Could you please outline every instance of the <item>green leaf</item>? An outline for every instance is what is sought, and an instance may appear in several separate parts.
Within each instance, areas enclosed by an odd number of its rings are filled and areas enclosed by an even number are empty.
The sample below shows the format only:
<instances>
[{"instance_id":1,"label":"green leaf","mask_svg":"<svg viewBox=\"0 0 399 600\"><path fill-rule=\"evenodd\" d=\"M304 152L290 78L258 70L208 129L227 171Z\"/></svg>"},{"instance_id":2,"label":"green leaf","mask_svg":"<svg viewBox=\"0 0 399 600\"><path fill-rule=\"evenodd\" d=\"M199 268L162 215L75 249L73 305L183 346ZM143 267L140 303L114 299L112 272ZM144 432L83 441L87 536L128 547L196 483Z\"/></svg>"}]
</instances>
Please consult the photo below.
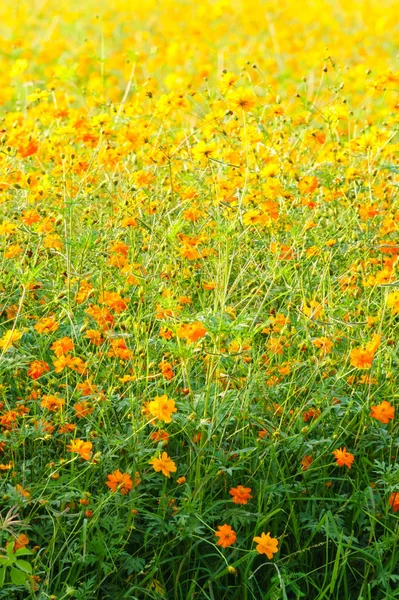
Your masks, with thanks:
<instances>
[{"instance_id":1,"label":"green leaf","mask_svg":"<svg viewBox=\"0 0 399 600\"><path fill-rule=\"evenodd\" d=\"M7 554L10 560L13 562L13 558L14 556L13 552L14 546L14 542L10 543L8 543L6 547Z\"/></svg>"},{"instance_id":2,"label":"green leaf","mask_svg":"<svg viewBox=\"0 0 399 600\"><path fill-rule=\"evenodd\" d=\"M4 585L6 571L7 570L3 567L4 568L0 568L0 590Z\"/></svg>"},{"instance_id":3,"label":"green leaf","mask_svg":"<svg viewBox=\"0 0 399 600\"><path fill-rule=\"evenodd\" d=\"M11 567L11 580L14 585L22 585L24 584L26 579L26 575L24 573L13 567Z\"/></svg>"},{"instance_id":4,"label":"green leaf","mask_svg":"<svg viewBox=\"0 0 399 600\"><path fill-rule=\"evenodd\" d=\"M27 573L32 573L32 567L30 563L24 560L18 560L15 562L15 566Z\"/></svg>"},{"instance_id":5,"label":"green leaf","mask_svg":"<svg viewBox=\"0 0 399 600\"><path fill-rule=\"evenodd\" d=\"M15 557L30 555L34 554L32 552L32 551L27 548L21 548L17 550L16 551L14 554Z\"/></svg>"}]
</instances>

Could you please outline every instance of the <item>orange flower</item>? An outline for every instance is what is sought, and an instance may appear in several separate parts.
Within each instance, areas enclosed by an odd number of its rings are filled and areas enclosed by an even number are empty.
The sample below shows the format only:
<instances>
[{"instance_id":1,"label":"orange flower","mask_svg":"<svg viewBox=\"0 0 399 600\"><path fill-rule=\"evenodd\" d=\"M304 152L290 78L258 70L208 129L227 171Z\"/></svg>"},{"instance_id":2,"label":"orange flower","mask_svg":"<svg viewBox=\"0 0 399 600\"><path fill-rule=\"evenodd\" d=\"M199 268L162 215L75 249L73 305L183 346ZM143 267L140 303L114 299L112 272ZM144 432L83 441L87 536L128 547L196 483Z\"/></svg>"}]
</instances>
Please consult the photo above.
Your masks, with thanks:
<instances>
[{"instance_id":1,"label":"orange flower","mask_svg":"<svg viewBox=\"0 0 399 600\"><path fill-rule=\"evenodd\" d=\"M368 351L363 348L353 348L350 354L350 359L351 365L357 368L362 369L370 369L374 358L374 354Z\"/></svg>"},{"instance_id":2,"label":"orange flower","mask_svg":"<svg viewBox=\"0 0 399 600\"><path fill-rule=\"evenodd\" d=\"M65 399L59 398L53 395L44 395L42 400L40 404L42 408L43 407L52 412L55 412L61 409L65 403Z\"/></svg>"},{"instance_id":3,"label":"orange flower","mask_svg":"<svg viewBox=\"0 0 399 600\"><path fill-rule=\"evenodd\" d=\"M118 314L126 310L127 306L128 299L123 299L118 293L114 292L107 292L105 291L100 299L100 303L105 304L113 311Z\"/></svg>"},{"instance_id":4,"label":"orange flower","mask_svg":"<svg viewBox=\"0 0 399 600\"><path fill-rule=\"evenodd\" d=\"M52 315L48 317L45 317L40 320L36 323L34 327L36 331L40 334L47 334L53 332L54 332L58 329L59 325L59 324Z\"/></svg>"},{"instance_id":5,"label":"orange flower","mask_svg":"<svg viewBox=\"0 0 399 600\"><path fill-rule=\"evenodd\" d=\"M321 337L313 340L312 343L315 346L320 349L322 357L323 356L324 356L331 353L331 349L333 345L333 342L326 337Z\"/></svg>"},{"instance_id":6,"label":"orange flower","mask_svg":"<svg viewBox=\"0 0 399 600\"><path fill-rule=\"evenodd\" d=\"M26 158L34 154L38 151L39 145L35 140L32 140L27 143L27 145L21 146L17 149L19 153L22 158Z\"/></svg>"},{"instance_id":7,"label":"orange flower","mask_svg":"<svg viewBox=\"0 0 399 600\"><path fill-rule=\"evenodd\" d=\"M30 209L28 210L24 210L22 218L21 216L21 221L25 224L29 226L39 221L40 221L40 216L38 212L34 209Z\"/></svg>"},{"instance_id":8,"label":"orange flower","mask_svg":"<svg viewBox=\"0 0 399 600\"><path fill-rule=\"evenodd\" d=\"M91 456L92 444L91 442L86 442L79 439L71 440L70 445L67 445L67 450L70 452L74 452L80 454L81 457L86 460L90 460Z\"/></svg>"},{"instance_id":9,"label":"orange flower","mask_svg":"<svg viewBox=\"0 0 399 600\"><path fill-rule=\"evenodd\" d=\"M333 455L335 456L337 465L340 466L345 466L345 465L350 469L355 459L353 454L352 454L348 452L347 451L345 447L342 449L338 449L333 451Z\"/></svg>"},{"instance_id":10,"label":"orange flower","mask_svg":"<svg viewBox=\"0 0 399 600\"><path fill-rule=\"evenodd\" d=\"M171 459L166 452L163 452L160 458L155 457L148 462L151 464L156 472L162 472L166 477L170 478L170 472L176 472L177 470L175 463Z\"/></svg>"},{"instance_id":11,"label":"orange flower","mask_svg":"<svg viewBox=\"0 0 399 600\"><path fill-rule=\"evenodd\" d=\"M159 365L161 371L164 378L169 380L173 379L174 375L174 373L171 364L165 361L161 361Z\"/></svg>"},{"instance_id":12,"label":"orange flower","mask_svg":"<svg viewBox=\"0 0 399 600\"><path fill-rule=\"evenodd\" d=\"M160 331L159 332L159 336L165 339L169 340L173 338L173 332L167 328L161 327Z\"/></svg>"},{"instance_id":13,"label":"orange flower","mask_svg":"<svg viewBox=\"0 0 399 600\"><path fill-rule=\"evenodd\" d=\"M398 512L399 510L399 492L396 492L392 493L389 499L389 504L394 512Z\"/></svg>"},{"instance_id":14,"label":"orange flower","mask_svg":"<svg viewBox=\"0 0 399 600\"><path fill-rule=\"evenodd\" d=\"M63 337L53 343L51 347L51 350L53 350L56 356L59 357L65 355L70 351L74 349L74 344L71 338L67 337Z\"/></svg>"},{"instance_id":15,"label":"orange flower","mask_svg":"<svg viewBox=\"0 0 399 600\"><path fill-rule=\"evenodd\" d=\"M64 425L60 426L59 431L60 434L67 433L72 433L76 428L76 424L64 423Z\"/></svg>"},{"instance_id":16,"label":"orange flower","mask_svg":"<svg viewBox=\"0 0 399 600\"><path fill-rule=\"evenodd\" d=\"M82 402L74 404L74 408L76 412L78 418L83 418L90 414L94 411L94 407L93 406L90 402L86 401L82 401Z\"/></svg>"},{"instance_id":17,"label":"orange flower","mask_svg":"<svg viewBox=\"0 0 399 600\"><path fill-rule=\"evenodd\" d=\"M309 467L312 464L313 460L312 456L308 455L306 455L302 458L301 462L302 470L306 471Z\"/></svg>"},{"instance_id":18,"label":"orange flower","mask_svg":"<svg viewBox=\"0 0 399 600\"><path fill-rule=\"evenodd\" d=\"M304 422L306 422L314 418L316 418L320 416L321 412L319 409L311 408L308 411L304 412L303 417Z\"/></svg>"},{"instance_id":19,"label":"orange flower","mask_svg":"<svg viewBox=\"0 0 399 600\"><path fill-rule=\"evenodd\" d=\"M89 339L92 344L98 346L102 344L105 341L102 336L101 332L93 329L88 329L85 334L85 338Z\"/></svg>"},{"instance_id":20,"label":"orange flower","mask_svg":"<svg viewBox=\"0 0 399 600\"><path fill-rule=\"evenodd\" d=\"M16 539L14 543L14 551L24 547L29 544L29 538L24 534L20 534Z\"/></svg>"},{"instance_id":21,"label":"orange flower","mask_svg":"<svg viewBox=\"0 0 399 600\"><path fill-rule=\"evenodd\" d=\"M221 548L226 548L230 546L235 543L236 539L236 532L229 525L225 524L221 526L218 526L218 531L214 535L219 538L217 545L223 547Z\"/></svg>"},{"instance_id":22,"label":"orange flower","mask_svg":"<svg viewBox=\"0 0 399 600\"><path fill-rule=\"evenodd\" d=\"M388 401L384 401L379 404L371 407L371 412L370 417L374 418L384 424L390 423L389 421L394 419L395 409Z\"/></svg>"},{"instance_id":23,"label":"orange flower","mask_svg":"<svg viewBox=\"0 0 399 600\"><path fill-rule=\"evenodd\" d=\"M31 363L27 373L28 376L35 380L39 379L44 373L49 371L50 369L48 365L45 361L40 360L36 360Z\"/></svg>"},{"instance_id":24,"label":"orange flower","mask_svg":"<svg viewBox=\"0 0 399 600\"><path fill-rule=\"evenodd\" d=\"M266 533L262 532L260 537L254 537L253 541L257 542L256 550L260 554L266 554L269 560L273 558L273 554L278 552L278 539L270 537L270 532Z\"/></svg>"},{"instance_id":25,"label":"orange flower","mask_svg":"<svg viewBox=\"0 0 399 600\"><path fill-rule=\"evenodd\" d=\"M84 362L81 358L77 357L72 357L69 355L60 355L56 360L52 360L55 368L55 373L61 373L65 368L69 368L75 371L80 374L82 374L85 372L86 366Z\"/></svg>"},{"instance_id":26,"label":"orange flower","mask_svg":"<svg viewBox=\"0 0 399 600\"><path fill-rule=\"evenodd\" d=\"M119 470L115 470L112 474L107 475L107 480L106 485L110 488L112 492L120 491L122 495L126 495L130 492L133 487L133 483L131 478L128 473L123 473Z\"/></svg>"},{"instance_id":27,"label":"orange flower","mask_svg":"<svg viewBox=\"0 0 399 600\"><path fill-rule=\"evenodd\" d=\"M350 359L351 365L357 368L362 369L370 369L376 352L381 342L381 337L379 334L375 334L370 342L364 347L356 348L352 349L350 355Z\"/></svg>"},{"instance_id":28,"label":"orange flower","mask_svg":"<svg viewBox=\"0 0 399 600\"><path fill-rule=\"evenodd\" d=\"M177 332L177 335L182 338L186 339L190 342L195 342L206 335L207 331L203 324L200 322L195 322L193 323L185 325L181 324Z\"/></svg>"},{"instance_id":29,"label":"orange flower","mask_svg":"<svg viewBox=\"0 0 399 600\"><path fill-rule=\"evenodd\" d=\"M167 445L169 438L169 434L165 431L161 429L159 430L153 431L150 435L150 439L155 442L163 442L163 446Z\"/></svg>"},{"instance_id":30,"label":"orange flower","mask_svg":"<svg viewBox=\"0 0 399 600\"><path fill-rule=\"evenodd\" d=\"M157 419L166 423L172 422L172 413L178 412L175 406L175 401L171 399L168 399L167 395L163 395L161 396L157 397L152 401L148 404L148 409L152 416L157 418Z\"/></svg>"},{"instance_id":31,"label":"orange flower","mask_svg":"<svg viewBox=\"0 0 399 600\"><path fill-rule=\"evenodd\" d=\"M133 357L133 353L128 347L126 343L123 339L116 338L110 340L111 348L107 353L109 357L117 357L123 360L128 360Z\"/></svg>"},{"instance_id":32,"label":"orange flower","mask_svg":"<svg viewBox=\"0 0 399 600\"><path fill-rule=\"evenodd\" d=\"M16 489L17 493L18 492L24 497L28 499L30 498L30 493L29 491L25 489L19 484L17 484Z\"/></svg>"},{"instance_id":33,"label":"orange flower","mask_svg":"<svg viewBox=\"0 0 399 600\"><path fill-rule=\"evenodd\" d=\"M247 504L248 500L252 498L251 492L251 488L247 488L242 486L243 485L240 485L236 488L232 488L229 492L232 497L232 499L233 503L238 504Z\"/></svg>"}]
</instances>

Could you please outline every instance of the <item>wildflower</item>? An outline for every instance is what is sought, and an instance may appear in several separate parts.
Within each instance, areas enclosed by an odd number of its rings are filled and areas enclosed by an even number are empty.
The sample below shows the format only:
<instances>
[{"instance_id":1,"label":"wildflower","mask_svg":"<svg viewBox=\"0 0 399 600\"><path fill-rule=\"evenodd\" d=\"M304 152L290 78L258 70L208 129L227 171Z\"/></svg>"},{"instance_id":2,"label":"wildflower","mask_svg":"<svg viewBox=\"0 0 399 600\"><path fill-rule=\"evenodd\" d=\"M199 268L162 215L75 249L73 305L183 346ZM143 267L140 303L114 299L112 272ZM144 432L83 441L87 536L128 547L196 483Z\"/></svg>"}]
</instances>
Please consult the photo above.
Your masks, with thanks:
<instances>
[{"instance_id":1,"label":"wildflower","mask_svg":"<svg viewBox=\"0 0 399 600\"><path fill-rule=\"evenodd\" d=\"M173 338L173 332L167 328L161 327L158 335L164 339L169 340Z\"/></svg>"},{"instance_id":2,"label":"wildflower","mask_svg":"<svg viewBox=\"0 0 399 600\"><path fill-rule=\"evenodd\" d=\"M363 348L353 348L350 354L350 359L351 365L357 368L362 369L370 369L375 355L368 351Z\"/></svg>"},{"instance_id":3,"label":"wildflower","mask_svg":"<svg viewBox=\"0 0 399 600\"><path fill-rule=\"evenodd\" d=\"M16 489L17 492L27 499L31 498L30 497L30 493L29 491L25 489L19 484L17 484Z\"/></svg>"},{"instance_id":4,"label":"wildflower","mask_svg":"<svg viewBox=\"0 0 399 600\"><path fill-rule=\"evenodd\" d=\"M395 409L388 401L384 401L379 404L371 407L371 412L370 417L374 418L384 424L390 423L389 421L394 419Z\"/></svg>"},{"instance_id":5,"label":"wildflower","mask_svg":"<svg viewBox=\"0 0 399 600\"><path fill-rule=\"evenodd\" d=\"M92 292L93 288L93 287L91 283L86 281L87 280L83 280L80 284L78 290L75 295L75 300L77 304L81 304L86 301Z\"/></svg>"},{"instance_id":6,"label":"wildflower","mask_svg":"<svg viewBox=\"0 0 399 600\"><path fill-rule=\"evenodd\" d=\"M166 477L170 478L170 473L177 471L176 465L168 455L166 452L162 452L161 458L153 457L149 462L153 467L156 472L162 472Z\"/></svg>"},{"instance_id":7,"label":"wildflower","mask_svg":"<svg viewBox=\"0 0 399 600\"><path fill-rule=\"evenodd\" d=\"M74 452L80 454L81 457L86 460L90 460L91 456L92 444L91 442L86 442L79 439L71 440L70 445L67 445L67 450L70 452Z\"/></svg>"},{"instance_id":8,"label":"wildflower","mask_svg":"<svg viewBox=\"0 0 399 600\"><path fill-rule=\"evenodd\" d=\"M19 534L14 543L14 551L19 550L17 549L23 548L29 544L29 538L24 534Z\"/></svg>"},{"instance_id":9,"label":"wildflower","mask_svg":"<svg viewBox=\"0 0 399 600\"><path fill-rule=\"evenodd\" d=\"M150 439L155 442L162 442L164 447L168 444L169 438L169 434L165 431L161 429L159 430L153 431L150 435Z\"/></svg>"},{"instance_id":10,"label":"wildflower","mask_svg":"<svg viewBox=\"0 0 399 600\"><path fill-rule=\"evenodd\" d=\"M113 311L118 314L126 310L127 306L128 299L123 299L118 293L114 292L107 292L105 291L101 297L100 302L107 305Z\"/></svg>"},{"instance_id":11,"label":"wildflower","mask_svg":"<svg viewBox=\"0 0 399 600\"><path fill-rule=\"evenodd\" d=\"M22 337L23 333L19 331L10 329L3 336L0 340L0 348L4 348L3 349L4 352L8 350L12 347L13 343L17 341Z\"/></svg>"},{"instance_id":12,"label":"wildflower","mask_svg":"<svg viewBox=\"0 0 399 600\"><path fill-rule=\"evenodd\" d=\"M321 414L321 413L320 409L312 408L308 409L310 410L304 412L303 415L303 421L306 422L315 418L318 418Z\"/></svg>"},{"instance_id":13,"label":"wildflower","mask_svg":"<svg viewBox=\"0 0 399 600\"><path fill-rule=\"evenodd\" d=\"M252 498L251 492L251 488L247 488L242 486L243 485L240 485L236 488L232 488L229 492L232 497L232 499L233 503L238 504L242 504L244 505L248 503L248 500Z\"/></svg>"},{"instance_id":14,"label":"wildflower","mask_svg":"<svg viewBox=\"0 0 399 600\"><path fill-rule=\"evenodd\" d=\"M92 344L97 346L101 345L105 341L102 336L101 332L93 329L88 329L85 334L85 338L89 339Z\"/></svg>"},{"instance_id":15,"label":"wildflower","mask_svg":"<svg viewBox=\"0 0 399 600\"><path fill-rule=\"evenodd\" d=\"M44 395L42 400L40 404L42 408L43 407L52 412L55 412L59 410L64 406L65 402L66 401L53 395Z\"/></svg>"},{"instance_id":16,"label":"wildflower","mask_svg":"<svg viewBox=\"0 0 399 600\"><path fill-rule=\"evenodd\" d=\"M107 353L109 357L117 357L122 360L126 361L133 357L133 353L128 347L126 343L123 339L115 338L117 339L111 339L110 343L112 348Z\"/></svg>"},{"instance_id":17,"label":"wildflower","mask_svg":"<svg viewBox=\"0 0 399 600\"><path fill-rule=\"evenodd\" d=\"M214 535L219 538L217 545L223 548L226 548L232 545L236 542L236 532L229 525L225 524L221 526L218 526L218 531Z\"/></svg>"},{"instance_id":18,"label":"wildflower","mask_svg":"<svg viewBox=\"0 0 399 600\"><path fill-rule=\"evenodd\" d=\"M86 366L84 362L78 357L72 357L68 355L61 355L55 360L53 362L55 369L55 373L61 373L65 368L69 368L74 371L82 375L85 371Z\"/></svg>"},{"instance_id":19,"label":"wildflower","mask_svg":"<svg viewBox=\"0 0 399 600\"><path fill-rule=\"evenodd\" d=\"M320 349L322 357L323 356L327 354L331 353L331 349L333 345L332 341L325 337L321 337L313 340L312 343L315 346Z\"/></svg>"},{"instance_id":20,"label":"wildflower","mask_svg":"<svg viewBox=\"0 0 399 600\"><path fill-rule=\"evenodd\" d=\"M36 360L31 363L27 372L28 376L35 380L39 379L44 373L49 371L50 369L48 365L45 361L40 360Z\"/></svg>"},{"instance_id":21,"label":"wildflower","mask_svg":"<svg viewBox=\"0 0 399 600\"><path fill-rule=\"evenodd\" d=\"M70 351L74 349L74 344L71 338L67 337L64 337L57 340L52 344L51 348L57 357L63 356L65 355Z\"/></svg>"},{"instance_id":22,"label":"wildflower","mask_svg":"<svg viewBox=\"0 0 399 600\"><path fill-rule=\"evenodd\" d=\"M308 455L306 455L302 458L301 462L302 470L304 471L308 470L309 466L312 464L313 460L312 456Z\"/></svg>"},{"instance_id":23,"label":"wildflower","mask_svg":"<svg viewBox=\"0 0 399 600\"><path fill-rule=\"evenodd\" d=\"M182 338L186 339L191 342L195 342L206 335L207 331L203 324L200 322L196 322L189 324L180 326L177 332L177 335Z\"/></svg>"},{"instance_id":24,"label":"wildflower","mask_svg":"<svg viewBox=\"0 0 399 600\"><path fill-rule=\"evenodd\" d=\"M258 100L256 95L252 88L247 88L240 86L235 90L231 92L228 97L228 105L231 110L236 111L240 109L245 112L248 112L256 106Z\"/></svg>"},{"instance_id":25,"label":"wildflower","mask_svg":"<svg viewBox=\"0 0 399 600\"><path fill-rule=\"evenodd\" d=\"M79 418L83 418L89 415L94 411L94 407L93 406L90 402L86 401L81 401L83 402L75 403L74 405L74 409L76 412L76 416Z\"/></svg>"},{"instance_id":26,"label":"wildflower","mask_svg":"<svg viewBox=\"0 0 399 600\"><path fill-rule=\"evenodd\" d=\"M392 493L389 499L389 504L394 512L398 512L399 510L399 492L396 492Z\"/></svg>"},{"instance_id":27,"label":"wildflower","mask_svg":"<svg viewBox=\"0 0 399 600\"><path fill-rule=\"evenodd\" d=\"M172 422L172 413L178 412L175 405L175 401L171 399L168 399L167 395L161 395L163 396L158 396L152 401L148 404L148 409L152 416L157 418L157 419L166 423Z\"/></svg>"},{"instance_id":28,"label":"wildflower","mask_svg":"<svg viewBox=\"0 0 399 600\"><path fill-rule=\"evenodd\" d=\"M21 146L17 149L19 153L22 158L26 158L34 154L38 151L39 145L35 140L30 140L27 145Z\"/></svg>"},{"instance_id":29,"label":"wildflower","mask_svg":"<svg viewBox=\"0 0 399 600\"><path fill-rule=\"evenodd\" d=\"M180 485L184 484L185 482L186 484L186 477L182 476L177 479L177 483Z\"/></svg>"},{"instance_id":30,"label":"wildflower","mask_svg":"<svg viewBox=\"0 0 399 600\"><path fill-rule=\"evenodd\" d=\"M381 335L375 334L372 339L365 347L355 348L351 350L350 357L351 365L357 368L362 369L370 369L376 352L380 344L381 340Z\"/></svg>"},{"instance_id":31,"label":"wildflower","mask_svg":"<svg viewBox=\"0 0 399 600\"><path fill-rule=\"evenodd\" d=\"M270 532L266 533L262 532L260 537L258 536L253 538L253 541L257 542L256 550L260 554L266 554L269 560L273 558L273 554L278 552L278 539L274 538L270 536Z\"/></svg>"},{"instance_id":32,"label":"wildflower","mask_svg":"<svg viewBox=\"0 0 399 600\"><path fill-rule=\"evenodd\" d=\"M210 143L206 143L201 141L192 148L193 157L199 160L204 159L209 157L216 152L217 146L215 142Z\"/></svg>"},{"instance_id":33,"label":"wildflower","mask_svg":"<svg viewBox=\"0 0 399 600\"><path fill-rule=\"evenodd\" d=\"M352 454L348 452L347 451L345 447L342 449L338 449L333 451L333 455L335 456L337 465L340 466L347 466L349 470L350 469L355 459L353 454Z\"/></svg>"},{"instance_id":34,"label":"wildflower","mask_svg":"<svg viewBox=\"0 0 399 600\"><path fill-rule=\"evenodd\" d=\"M21 220L24 224L29 226L39 221L40 221L40 216L38 212L34 209L31 209L24 211L23 215L21 218Z\"/></svg>"},{"instance_id":35,"label":"wildflower","mask_svg":"<svg viewBox=\"0 0 399 600\"><path fill-rule=\"evenodd\" d=\"M164 378L169 380L173 379L174 375L174 373L171 364L165 361L161 361L159 365L161 371Z\"/></svg>"},{"instance_id":36,"label":"wildflower","mask_svg":"<svg viewBox=\"0 0 399 600\"><path fill-rule=\"evenodd\" d=\"M387 297L387 305L392 311L394 315L399 314L399 294L398 290L393 292L389 293Z\"/></svg>"},{"instance_id":37,"label":"wildflower","mask_svg":"<svg viewBox=\"0 0 399 600\"><path fill-rule=\"evenodd\" d=\"M5 221L3 221L0 225L0 235L10 235L15 233L17 228L17 224Z\"/></svg>"},{"instance_id":38,"label":"wildflower","mask_svg":"<svg viewBox=\"0 0 399 600\"><path fill-rule=\"evenodd\" d=\"M123 473L119 470L115 470L112 474L107 475L108 482L107 480L106 485L110 488L112 492L120 491L122 495L126 495L131 491L133 487L133 483L131 478L128 473Z\"/></svg>"},{"instance_id":39,"label":"wildflower","mask_svg":"<svg viewBox=\"0 0 399 600\"><path fill-rule=\"evenodd\" d=\"M59 324L52 315L48 317L45 317L40 320L36 323L34 327L36 331L40 334L46 334L54 332L58 329L59 325Z\"/></svg>"},{"instance_id":40,"label":"wildflower","mask_svg":"<svg viewBox=\"0 0 399 600\"><path fill-rule=\"evenodd\" d=\"M71 433L76 429L76 425L75 424L65 423L61 426L60 425L59 432L60 434L67 433Z\"/></svg>"}]
</instances>

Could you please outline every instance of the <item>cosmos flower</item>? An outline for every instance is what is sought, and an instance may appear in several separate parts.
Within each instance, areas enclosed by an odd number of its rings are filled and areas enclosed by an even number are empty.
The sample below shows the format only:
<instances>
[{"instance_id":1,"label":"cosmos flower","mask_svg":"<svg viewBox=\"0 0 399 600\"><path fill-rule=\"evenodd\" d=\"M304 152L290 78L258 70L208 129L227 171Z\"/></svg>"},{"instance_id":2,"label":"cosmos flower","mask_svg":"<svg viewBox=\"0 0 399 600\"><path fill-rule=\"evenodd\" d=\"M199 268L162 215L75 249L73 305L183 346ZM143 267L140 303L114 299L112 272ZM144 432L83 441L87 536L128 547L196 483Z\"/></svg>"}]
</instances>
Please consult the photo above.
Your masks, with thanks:
<instances>
[{"instance_id":1,"label":"cosmos flower","mask_svg":"<svg viewBox=\"0 0 399 600\"><path fill-rule=\"evenodd\" d=\"M379 404L371 407L371 411L370 416L384 424L390 423L389 421L394 419L395 413L395 408L388 401L384 401Z\"/></svg>"},{"instance_id":2,"label":"cosmos flower","mask_svg":"<svg viewBox=\"0 0 399 600\"><path fill-rule=\"evenodd\" d=\"M236 532L229 525L225 524L218 527L218 531L215 532L215 536L219 538L217 545L223 548L226 548L234 544L236 540Z\"/></svg>"},{"instance_id":3,"label":"cosmos flower","mask_svg":"<svg viewBox=\"0 0 399 600\"><path fill-rule=\"evenodd\" d=\"M232 497L232 499L233 503L238 504L242 504L244 505L248 503L248 500L252 498L251 492L251 488L244 487L240 484L239 486L235 488L231 488L229 492Z\"/></svg>"},{"instance_id":4,"label":"cosmos flower","mask_svg":"<svg viewBox=\"0 0 399 600\"><path fill-rule=\"evenodd\" d=\"M161 458L155 457L150 460L149 464L153 466L153 469L157 472L162 472L166 477L170 478L170 474L177 471L177 467L173 461L166 452L162 452Z\"/></svg>"},{"instance_id":5,"label":"cosmos flower","mask_svg":"<svg viewBox=\"0 0 399 600\"><path fill-rule=\"evenodd\" d=\"M253 541L257 543L256 549L259 554L266 554L269 560L273 558L273 554L278 553L278 539L274 538L270 536L270 532L266 533L262 532L260 536L254 537Z\"/></svg>"},{"instance_id":6,"label":"cosmos flower","mask_svg":"<svg viewBox=\"0 0 399 600\"><path fill-rule=\"evenodd\" d=\"M333 451L333 455L335 456L337 465L340 466L347 466L349 470L350 469L355 459L354 455L348 452L347 451L345 447L343 449L341 448Z\"/></svg>"},{"instance_id":7,"label":"cosmos flower","mask_svg":"<svg viewBox=\"0 0 399 600\"><path fill-rule=\"evenodd\" d=\"M128 473L123 473L119 470L115 470L112 474L108 474L106 484L114 493L118 491L123 495L127 495L133 487L133 483L131 477Z\"/></svg>"}]
</instances>

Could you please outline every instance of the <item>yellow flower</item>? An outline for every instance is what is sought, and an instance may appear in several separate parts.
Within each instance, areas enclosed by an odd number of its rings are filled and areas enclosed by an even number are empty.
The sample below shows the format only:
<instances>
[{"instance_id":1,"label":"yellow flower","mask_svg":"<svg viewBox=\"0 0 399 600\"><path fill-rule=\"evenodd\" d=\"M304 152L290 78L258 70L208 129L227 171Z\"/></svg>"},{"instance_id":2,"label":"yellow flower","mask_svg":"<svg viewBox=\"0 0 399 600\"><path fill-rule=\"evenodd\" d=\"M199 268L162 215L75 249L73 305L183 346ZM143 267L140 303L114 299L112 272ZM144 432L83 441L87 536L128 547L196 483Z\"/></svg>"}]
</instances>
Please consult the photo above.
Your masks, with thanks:
<instances>
[{"instance_id":1,"label":"yellow flower","mask_svg":"<svg viewBox=\"0 0 399 600\"><path fill-rule=\"evenodd\" d=\"M0 340L0 348L4 348L3 349L4 352L11 348L14 342L18 341L21 337L22 337L23 333L17 330L8 330L3 336Z\"/></svg>"},{"instance_id":2,"label":"yellow flower","mask_svg":"<svg viewBox=\"0 0 399 600\"><path fill-rule=\"evenodd\" d=\"M82 458L86 460L90 460L91 456L92 444L91 442L86 442L79 439L71 440L70 445L67 445L67 450L70 452L79 453Z\"/></svg>"},{"instance_id":3,"label":"yellow flower","mask_svg":"<svg viewBox=\"0 0 399 600\"><path fill-rule=\"evenodd\" d=\"M252 88L247 88L240 86L235 90L230 93L227 99L228 106L231 110L236 111L243 110L241 111L247 112L253 109L257 104L258 100L256 95Z\"/></svg>"},{"instance_id":4,"label":"yellow flower","mask_svg":"<svg viewBox=\"0 0 399 600\"><path fill-rule=\"evenodd\" d=\"M153 467L156 472L162 472L166 477L170 478L170 472L176 472L177 468L174 462L168 455L166 452L162 452L161 458L153 457L149 462Z\"/></svg>"},{"instance_id":5,"label":"yellow flower","mask_svg":"<svg viewBox=\"0 0 399 600\"><path fill-rule=\"evenodd\" d=\"M166 423L172 422L172 413L178 412L175 405L175 401L171 399L168 399L167 395L161 395L163 396L158 396L152 401L148 404L148 409L152 416L156 417L157 419Z\"/></svg>"},{"instance_id":6,"label":"yellow flower","mask_svg":"<svg viewBox=\"0 0 399 600\"><path fill-rule=\"evenodd\" d=\"M278 540L271 537L269 532L265 534L262 532L260 538L259 536L254 538L253 541L257 542L256 550L260 554L266 554L269 560L273 558L273 554L278 552Z\"/></svg>"}]
</instances>

